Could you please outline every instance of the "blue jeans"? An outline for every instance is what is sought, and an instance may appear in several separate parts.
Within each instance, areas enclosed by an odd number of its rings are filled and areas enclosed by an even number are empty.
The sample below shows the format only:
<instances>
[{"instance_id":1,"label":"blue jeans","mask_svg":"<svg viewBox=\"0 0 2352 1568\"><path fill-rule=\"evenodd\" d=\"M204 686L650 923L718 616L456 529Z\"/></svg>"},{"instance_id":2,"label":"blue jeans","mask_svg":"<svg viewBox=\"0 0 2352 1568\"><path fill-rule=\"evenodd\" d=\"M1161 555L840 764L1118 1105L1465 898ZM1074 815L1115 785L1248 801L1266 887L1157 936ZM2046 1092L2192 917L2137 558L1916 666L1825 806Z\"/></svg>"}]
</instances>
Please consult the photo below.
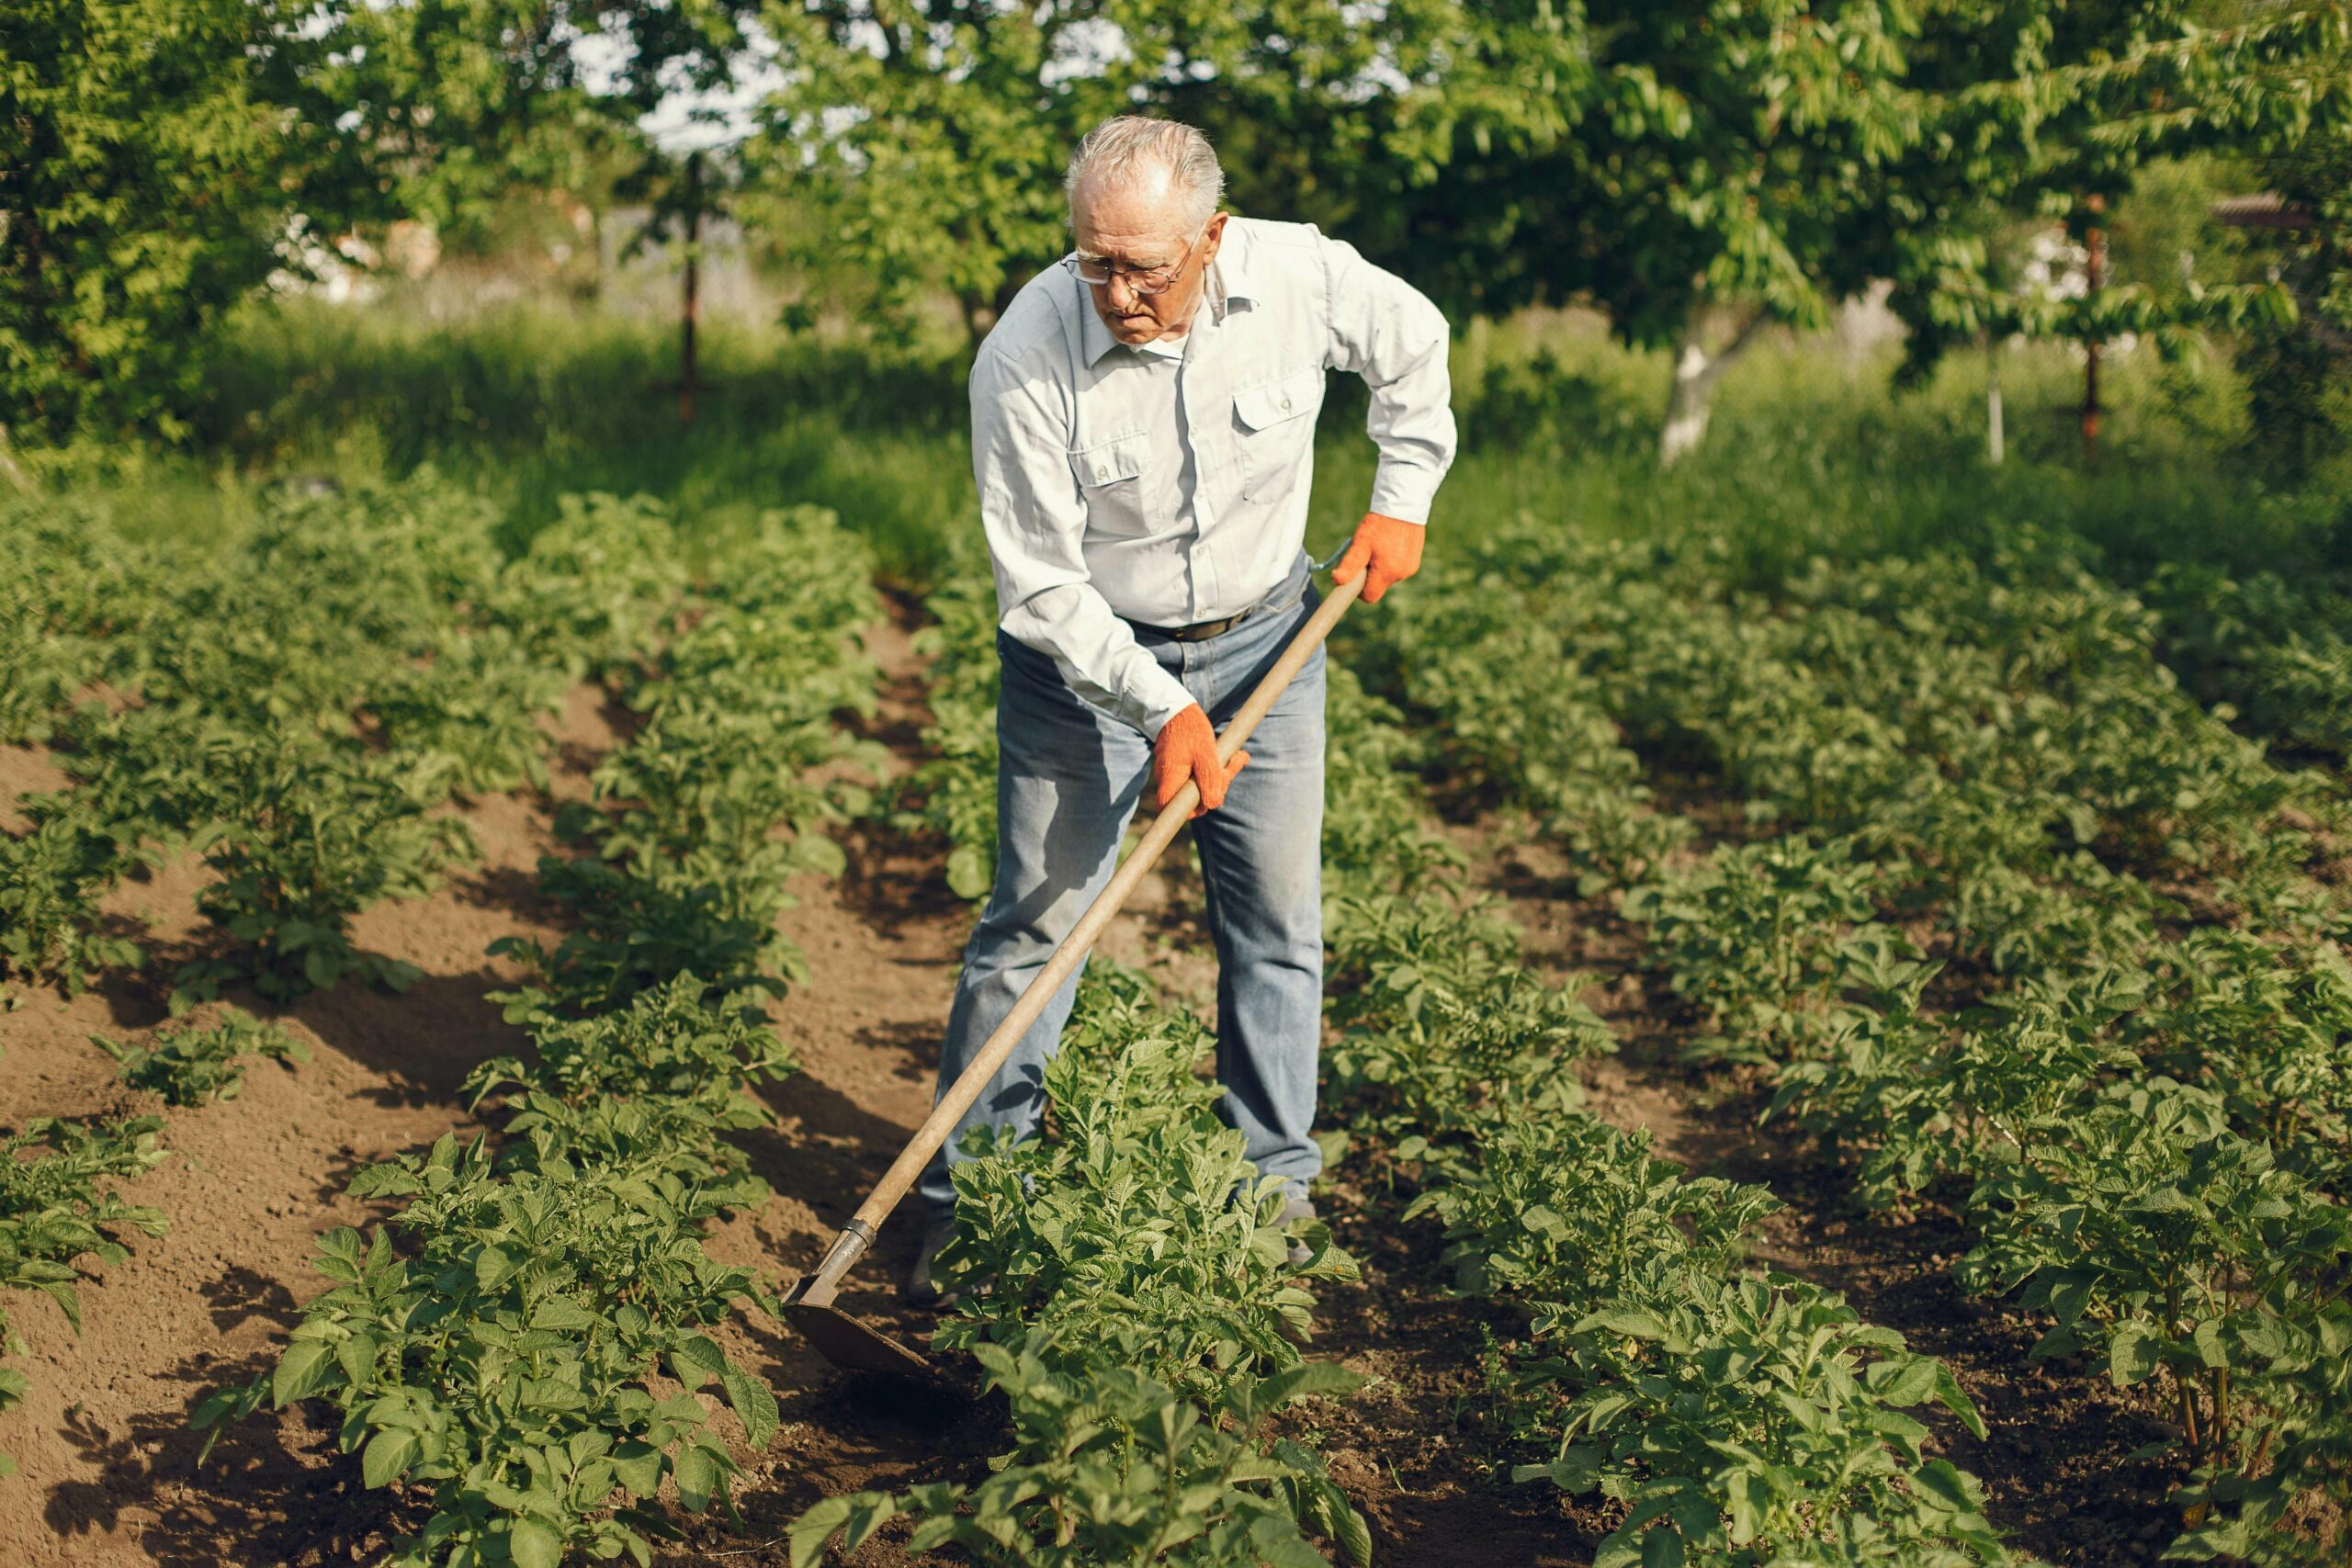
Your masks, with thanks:
<instances>
[{"instance_id":1,"label":"blue jeans","mask_svg":"<svg viewBox=\"0 0 2352 1568\"><path fill-rule=\"evenodd\" d=\"M1285 1177L1301 1194L1322 1163L1310 1134L1316 1101L1321 1010L1320 841L1324 776L1325 660L1319 648L1245 745L1251 760L1231 784L1224 806L1191 823L1205 888L1206 916L1219 962L1217 1059L1224 1118L1245 1134L1248 1154L1263 1174ZM999 857L992 891L967 945L942 1052L938 1092L955 1080L1114 873L1119 842L1150 781L1149 739L1087 705L1068 689L1052 660L1001 633ZM1187 644L1139 630L1137 641L1182 681L1220 730L1311 614L1317 600L1304 558L1264 608L1216 637ZM964 1131L981 1123L1034 1132L1043 1111L1042 1065L1056 1049L1075 997L1076 976L1057 991L922 1178L920 1190L936 1215L954 1210L949 1169Z\"/></svg>"}]
</instances>

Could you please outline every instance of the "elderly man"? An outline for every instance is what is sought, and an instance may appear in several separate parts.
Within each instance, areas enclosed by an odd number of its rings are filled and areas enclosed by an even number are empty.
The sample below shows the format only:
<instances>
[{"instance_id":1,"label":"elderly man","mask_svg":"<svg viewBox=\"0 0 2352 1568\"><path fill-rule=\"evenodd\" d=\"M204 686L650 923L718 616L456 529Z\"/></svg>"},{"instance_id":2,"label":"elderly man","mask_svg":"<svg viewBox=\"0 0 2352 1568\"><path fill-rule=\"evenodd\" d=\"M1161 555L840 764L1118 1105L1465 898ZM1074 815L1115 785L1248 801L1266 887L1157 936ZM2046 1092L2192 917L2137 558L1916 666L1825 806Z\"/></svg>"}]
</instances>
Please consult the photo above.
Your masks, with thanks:
<instances>
[{"instance_id":1,"label":"elderly man","mask_svg":"<svg viewBox=\"0 0 2352 1568\"><path fill-rule=\"evenodd\" d=\"M1313 1137L1321 1005L1319 843L1324 773L1324 664L1318 650L1229 769L1217 763L1214 737L1314 608L1303 548L1317 415L1330 367L1359 374L1371 389L1370 433L1381 454L1369 507L1337 570L1342 581L1364 570L1366 603L1418 570L1430 502L1454 453L1444 318L1422 294L1309 225L1236 218L1218 211L1224 175L1201 132L1171 122L1121 116L1091 130L1069 161L1067 186L1075 252L1023 287L981 347L970 377L974 467L1000 605L1000 856L992 892L967 947L942 1054L940 1089L954 1080L1112 874L1121 837L1146 790L1156 811L1193 779L1202 793L1193 825L1219 969L1218 1062L1223 1111L1261 1170L1290 1184L1285 1219L1312 1216L1306 1188L1321 1165ZM931 1261L953 1233L950 1167L970 1125L1034 1126L1041 1110L1040 1074L1071 1008L1074 982L1055 997L922 1181L932 1213L906 1291L912 1302L937 1301Z\"/></svg>"}]
</instances>

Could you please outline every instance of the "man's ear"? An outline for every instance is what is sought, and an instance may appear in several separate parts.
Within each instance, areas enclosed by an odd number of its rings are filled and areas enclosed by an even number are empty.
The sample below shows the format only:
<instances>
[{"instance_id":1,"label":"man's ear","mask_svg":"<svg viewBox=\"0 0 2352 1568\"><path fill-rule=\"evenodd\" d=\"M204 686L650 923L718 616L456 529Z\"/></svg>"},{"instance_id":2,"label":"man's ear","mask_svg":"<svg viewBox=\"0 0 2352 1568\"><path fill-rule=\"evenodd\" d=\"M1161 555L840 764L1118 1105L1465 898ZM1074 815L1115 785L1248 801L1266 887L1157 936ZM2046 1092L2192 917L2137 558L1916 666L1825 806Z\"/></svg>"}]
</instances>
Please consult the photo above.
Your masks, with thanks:
<instances>
[{"instance_id":1,"label":"man's ear","mask_svg":"<svg viewBox=\"0 0 2352 1568\"><path fill-rule=\"evenodd\" d=\"M1204 261L1213 260L1220 245L1229 214L1222 210L1213 215L1205 230L1206 237L1204 241Z\"/></svg>"}]
</instances>

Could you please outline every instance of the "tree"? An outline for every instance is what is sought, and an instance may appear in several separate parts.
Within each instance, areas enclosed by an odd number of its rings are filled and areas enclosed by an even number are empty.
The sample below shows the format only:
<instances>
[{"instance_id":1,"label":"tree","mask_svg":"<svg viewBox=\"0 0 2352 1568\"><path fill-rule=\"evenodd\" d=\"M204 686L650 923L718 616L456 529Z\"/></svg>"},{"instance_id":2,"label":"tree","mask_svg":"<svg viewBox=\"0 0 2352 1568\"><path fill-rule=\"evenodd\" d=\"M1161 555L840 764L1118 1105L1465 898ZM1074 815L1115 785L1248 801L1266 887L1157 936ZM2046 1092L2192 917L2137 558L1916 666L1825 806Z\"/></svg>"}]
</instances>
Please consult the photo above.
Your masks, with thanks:
<instances>
[{"instance_id":1,"label":"tree","mask_svg":"<svg viewBox=\"0 0 2352 1568\"><path fill-rule=\"evenodd\" d=\"M700 95L732 85L737 67L755 52L746 27L760 0L320 0L326 62L308 83L313 98L344 126L342 186L374 196L373 217L422 217L446 227L480 223L518 186L560 186L622 155L659 163L639 123L673 94Z\"/></svg>"},{"instance_id":2,"label":"tree","mask_svg":"<svg viewBox=\"0 0 2352 1568\"><path fill-rule=\"evenodd\" d=\"M2208 29L2211 9L2172 0L2104 0L2058 10L2000 0L1870 0L1823 7L1784 0L1575 0L1475 5L1476 48L1453 62L1445 91L1461 103L1438 179L1420 181L1377 254L1437 284L1448 303L1493 310L1534 300L1597 302L1627 342L1673 349L1676 368L1659 440L1667 462L1697 444L1714 382L1765 321L1817 326L1836 302L1884 277L1911 331L1908 370L1920 373L1951 346L1998 331L2070 332L2087 338L2140 329L2175 348L2191 325L2242 321L2279 306L2277 295L2253 288L2188 291L2166 302L2143 289L2116 290L2062 310L2002 288L1987 239L2026 214L2080 216L2120 195L2148 159L2257 135L2290 135L2341 114L2345 80L2323 68L2347 10L2342 0L2267 4L2233 29Z\"/></svg>"},{"instance_id":3,"label":"tree","mask_svg":"<svg viewBox=\"0 0 2352 1568\"><path fill-rule=\"evenodd\" d=\"M2352 6L2332 0L2110 0L2067 15L2066 25L2020 39L2022 67L2012 74L1953 82L1944 94L1935 125L1942 144L1970 151L1962 172L1975 205L1998 218L2031 213L2064 221L2097 251L2108 213L2157 162L2201 153L2292 148L2352 129L2352 75L2343 68ZM2263 332L2292 323L2297 310L2288 289L2263 284L2168 286L2147 278L2062 299L2020 293L2004 280L1980 225L1953 225L1909 253L1909 271L1895 303L1911 328L1911 367L1922 369L1954 342L2015 333L2082 343L2095 375L2099 344L2126 333L2149 337L2167 357L2188 352L2202 331ZM2084 408L2086 443L2097 434L2095 381Z\"/></svg>"},{"instance_id":4,"label":"tree","mask_svg":"<svg viewBox=\"0 0 2352 1568\"><path fill-rule=\"evenodd\" d=\"M1431 45L1453 12L1442 0L1402 0L1375 11L1334 0L1261 0L1236 7L1204 0L1065 0L1032 8L983 0L814 0L772 6L763 19L788 82L766 107L764 129L745 155L800 221L781 244L804 267L862 289L869 314L903 327L933 290L952 295L974 343L1026 278L1068 251L1061 175L1070 150L1088 129L1115 112L1160 112L1198 122L1219 141L1238 199L1293 195L1319 173L1337 172L1336 188L1349 191L1364 159L1383 151L1388 106L1428 89Z\"/></svg>"},{"instance_id":5,"label":"tree","mask_svg":"<svg viewBox=\"0 0 2352 1568\"><path fill-rule=\"evenodd\" d=\"M144 424L172 434L198 393L202 351L221 313L262 281L277 263L290 182L300 180L313 147L312 129L282 112L310 48L291 31L291 8L266 0L12 0L0 53L0 422L9 430L55 438L85 427L117 431Z\"/></svg>"},{"instance_id":6,"label":"tree","mask_svg":"<svg viewBox=\"0 0 2352 1568\"><path fill-rule=\"evenodd\" d=\"M637 122L670 92L724 83L750 46L741 27L755 0L10 0L0 51L0 424L55 440L79 431L180 437L200 396L206 349L224 313L294 259L287 239L298 226L317 236L410 215L462 227L523 184L549 182L628 148L640 163L653 154Z\"/></svg>"},{"instance_id":7,"label":"tree","mask_svg":"<svg viewBox=\"0 0 2352 1568\"><path fill-rule=\"evenodd\" d=\"M2249 172L2263 195L2250 205L2263 209L2263 220L2245 228L2256 254L2300 307L2300 321L2246 335L2238 360L2252 390L2257 446L2264 458L2285 476L2301 478L2352 447L2352 127L2339 126L2257 151ZM2337 62L2338 81L2352 82L2352 47Z\"/></svg>"}]
</instances>

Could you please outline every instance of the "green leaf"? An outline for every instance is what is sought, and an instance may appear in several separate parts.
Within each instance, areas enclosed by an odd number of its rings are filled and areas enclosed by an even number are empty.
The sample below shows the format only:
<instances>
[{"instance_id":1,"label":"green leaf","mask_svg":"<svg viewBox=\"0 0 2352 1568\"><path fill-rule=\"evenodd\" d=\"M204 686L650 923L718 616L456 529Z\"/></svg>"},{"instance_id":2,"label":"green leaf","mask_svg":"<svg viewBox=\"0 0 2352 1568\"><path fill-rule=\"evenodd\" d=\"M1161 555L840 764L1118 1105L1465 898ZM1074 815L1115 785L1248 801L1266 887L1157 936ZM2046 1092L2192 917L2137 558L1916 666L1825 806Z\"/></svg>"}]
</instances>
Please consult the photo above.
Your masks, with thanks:
<instances>
[{"instance_id":1,"label":"green leaf","mask_svg":"<svg viewBox=\"0 0 2352 1568\"><path fill-rule=\"evenodd\" d=\"M593 1331L600 1321L595 1315L571 1300L558 1297L549 1299L535 1310L530 1320L530 1327L539 1331L577 1333Z\"/></svg>"},{"instance_id":2,"label":"green leaf","mask_svg":"<svg viewBox=\"0 0 2352 1568\"><path fill-rule=\"evenodd\" d=\"M486 1245L478 1251L475 1266L476 1284L485 1292L492 1291L517 1271L528 1259L520 1248L508 1246Z\"/></svg>"},{"instance_id":3,"label":"green leaf","mask_svg":"<svg viewBox=\"0 0 2352 1568\"><path fill-rule=\"evenodd\" d=\"M1612 1307L1588 1315L1574 1325L1574 1332L1581 1333L1595 1328L1627 1337L1643 1339L1664 1339L1671 1332L1663 1318L1647 1309L1634 1307Z\"/></svg>"},{"instance_id":4,"label":"green leaf","mask_svg":"<svg viewBox=\"0 0 2352 1568\"><path fill-rule=\"evenodd\" d=\"M1939 1367L1933 1358L1908 1356L1881 1360L1871 1367L1865 1376L1866 1384L1886 1403L1898 1407L1909 1407L1936 1394Z\"/></svg>"},{"instance_id":5,"label":"green leaf","mask_svg":"<svg viewBox=\"0 0 2352 1568\"><path fill-rule=\"evenodd\" d=\"M1971 1479L1948 1461L1939 1459L1930 1461L1914 1473L1915 1483L1950 1509L1964 1515L1973 1515L1981 1510L1981 1500Z\"/></svg>"},{"instance_id":6,"label":"green leaf","mask_svg":"<svg viewBox=\"0 0 2352 1568\"><path fill-rule=\"evenodd\" d=\"M509 1538L509 1551L516 1568L560 1568L563 1542L553 1528L535 1518L524 1517L514 1520Z\"/></svg>"},{"instance_id":7,"label":"green leaf","mask_svg":"<svg viewBox=\"0 0 2352 1568\"><path fill-rule=\"evenodd\" d=\"M619 1483L634 1496L641 1499L651 1496L658 1491L662 1471L662 1453L658 1450L638 1440L621 1443L614 1451L611 1460Z\"/></svg>"},{"instance_id":8,"label":"green leaf","mask_svg":"<svg viewBox=\"0 0 2352 1568\"><path fill-rule=\"evenodd\" d=\"M1307 1362L1277 1374L1261 1384L1249 1402L1254 1414L1263 1415L1302 1397L1340 1398L1354 1392L1365 1382L1363 1376L1332 1362Z\"/></svg>"},{"instance_id":9,"label":"green leaf","mask_svg":"<svg viewBox=\"0 0 2352 1568\"><path fill-rule=\"evenodd\" d=\"M793 1524L787 1535L790 1568L813 1568L822 1562L828 1541L843 1528L854 1510L863 1499L877 1497L889 1502L887 1493L826 1497L808 1508Z\"/></svg>"},{"instance_id":10,"label":"green leaf","mask_svg":"<svg viewBox=\"0 0 2352 1568\"><path fill-rule=\"evenodd\" d=\"M2117 1387L2130 1387L2152 1376L2161 1362L2157 1342L2141 1325L2127 1322L2118 1325L2110 1338L2109 1348L2111 1379Z\"/></svg>"},{"instance_id":11,"label":"green leaf","mask_svg":"<svg viewBox=\"0 0 2352 1568\"><path fill-rule=\"evenodd\" d=\"M295 1341L283 1355L270 1381L274 1406L283 1408L311 1395L323 1386L335 1364L332 1348L322 1341L309 1339Z\"/></svg>"},{"instance_id":12,"label":"green leaf","mask_svg":"<svg viewBox=\"0 0 2352 1568\"><path fill-rule=\"evenodd\" d=\"M707 1507L719 1483L719 1470L713 1454L699 1444L689 1442L680 1446L673 1461L673 1472L677 1483L681 1502L689 1511L699 1512Z\"/></svg>"},{"instance_id":13,"label":"green leaf","mask_svg":"<svg viewBox=\"0 0 2352 1568\"><path fill-rule=\"evenodd\" d=\"M705 1336L688 1337L671 1348L666 1358L678 1382L692 1390L722 1376L727 1365L725 1355L716 1344Z\"/></svg>"},{"instance_id":14,"label":"green leaf","mask_svg":"<svg viewBox=\"0 0 2352 1568\"><path fill-rule=\"evenodd\" d=\"M414 1433L398 1428L388 1427L379 1430L368 1445L363 1455L363 1481L370 1488L380 1488L390 1484L406 1471L419 1452L420 1445Z\"/></svg>"},{"instance_id":15,"label":"green leaf","mask_svg":"<svg viewBox=\"0 0 2352 1568\"><path fill-rule=\"evenodd\" d=\"M719 1375L730 1406L744 1427L749 1444L754 1450L765 1448L780 1424L780 1411L774 1393L765 1382L729 1363L722 1363Z\"/></svg>"},{"instance_id":16,"label":"green leaf","mask_svg":"<svg viewBox=\"0 0 2352 1568\"><path fill-rule=\"evenodd\" d=\"M1685 1562L1685 1550L1681 1535L1669 1525L1652 1529L1643 1539L1641 1558L1642 1568L1682 1568Z\"/></svg>"}]
</instances>

